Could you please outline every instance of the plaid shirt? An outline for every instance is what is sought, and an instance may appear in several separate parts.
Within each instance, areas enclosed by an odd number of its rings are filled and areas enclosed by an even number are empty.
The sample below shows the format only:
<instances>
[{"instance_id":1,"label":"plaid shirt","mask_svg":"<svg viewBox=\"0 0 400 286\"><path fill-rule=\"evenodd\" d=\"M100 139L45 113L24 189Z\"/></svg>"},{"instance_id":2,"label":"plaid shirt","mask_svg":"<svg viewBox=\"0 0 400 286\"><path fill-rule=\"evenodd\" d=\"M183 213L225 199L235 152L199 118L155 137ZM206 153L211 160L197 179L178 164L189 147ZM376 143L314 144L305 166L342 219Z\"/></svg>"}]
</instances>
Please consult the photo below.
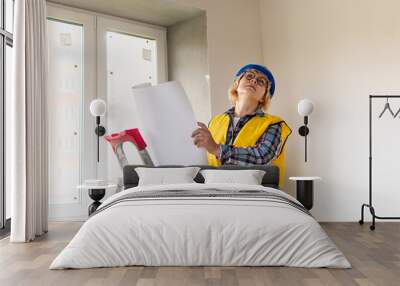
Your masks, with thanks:
<instances>
[{"instance_id":1,"label":"plaid shirt","mask_svg":"<svg viewBox=\"0 0 400 286\"><path fill-rule=\"evenodd\" d=\"M255 146L245 147L234 147L233 143L239 132L248 121L255 116L264 116L264 112L259 108L253 113L240 118L235 127L233 126L234 108L232 108L225 112L230 118L230 122L227 134L226 144L220 144L220 149L221 151L219 159L222 164L247 165L255 164L260 165L267 164L278 155L279 148L281 143L281 128L280 124L270 125L258 140Z\"/></svg>"}]
</instances>

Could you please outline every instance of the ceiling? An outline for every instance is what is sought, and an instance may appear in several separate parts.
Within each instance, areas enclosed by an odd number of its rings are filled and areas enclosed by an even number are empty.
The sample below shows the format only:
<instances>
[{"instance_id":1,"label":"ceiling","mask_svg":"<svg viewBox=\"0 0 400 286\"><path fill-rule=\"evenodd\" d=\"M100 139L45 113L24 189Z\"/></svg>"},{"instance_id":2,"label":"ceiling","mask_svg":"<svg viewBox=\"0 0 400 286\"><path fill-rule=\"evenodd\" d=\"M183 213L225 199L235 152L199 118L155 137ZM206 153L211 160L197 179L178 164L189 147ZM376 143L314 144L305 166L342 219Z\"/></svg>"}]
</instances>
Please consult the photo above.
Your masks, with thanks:
<instances>
[{"instance_id":1,"label":"ceiling","mask_svg":"<svg viewBox=\"0 0 400 286\"><path fill-rule=\"evenodd\" d=\"M172 0L94 0L47 0L51 2L88 10L109 15L130 19L152 24L168 27L177 23L194 17L201 14L202 10L197 8L183 5Z\"/></svg>"}]
</instances>

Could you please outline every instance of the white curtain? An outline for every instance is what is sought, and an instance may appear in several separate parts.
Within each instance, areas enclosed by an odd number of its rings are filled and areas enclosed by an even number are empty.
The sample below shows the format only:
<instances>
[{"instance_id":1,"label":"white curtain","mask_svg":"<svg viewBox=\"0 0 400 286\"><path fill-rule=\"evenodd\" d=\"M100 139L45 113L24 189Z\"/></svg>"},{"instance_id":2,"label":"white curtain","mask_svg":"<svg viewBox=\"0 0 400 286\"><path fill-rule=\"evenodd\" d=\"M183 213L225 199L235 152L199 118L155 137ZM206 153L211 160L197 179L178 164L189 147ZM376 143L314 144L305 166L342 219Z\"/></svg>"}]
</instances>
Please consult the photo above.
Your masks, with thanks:
<instances>
[{"instance_id":1,"label":"white curtain","mask_svg":"<svg viewBox=\"0 0 400 286\"><path fill-rule=\"evenodd\" d=\"M11 138L10 155L11 215L11 231L10 242L26 242L30 241L46 232L48 228L48 173L47 150L46 104L47 92L47 53L46 30L46 0L15 0L14 33L14 59L13 88L14 92L10 103L12 107L10 111L10 133Z\"/></svg>"}]
</instances>

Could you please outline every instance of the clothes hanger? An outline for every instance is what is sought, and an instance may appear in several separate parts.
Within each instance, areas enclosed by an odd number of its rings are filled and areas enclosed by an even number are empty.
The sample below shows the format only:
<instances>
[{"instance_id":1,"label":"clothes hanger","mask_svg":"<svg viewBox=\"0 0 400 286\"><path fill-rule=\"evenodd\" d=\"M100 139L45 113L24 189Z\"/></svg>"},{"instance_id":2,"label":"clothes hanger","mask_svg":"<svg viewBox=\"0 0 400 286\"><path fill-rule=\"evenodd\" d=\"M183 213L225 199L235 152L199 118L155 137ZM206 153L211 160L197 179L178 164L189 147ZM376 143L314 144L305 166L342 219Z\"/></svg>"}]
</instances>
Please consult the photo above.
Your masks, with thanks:
<instances>
[{"instance_id":1,"label":"clothes hanger","mask_svg":"<svg viewBox=\"0 0 400 286\"><path fill-rule=\"evenodd\" d=\"M400 113L400 107L399 109L394 116L396 118Z\"/></svg>"},{"instance_id":2,"label":"clothes hanger","mask_svg":"<svg viewBox=\"0 0 400 286\"><path fill-rule=\"evenodd\" d=\"M396 114L396 116L395 116L393 111L391 109L389 103L388 98L386 98L387 100L386 105L385 103L384 109L380 115L379 116L380 119L386 111L386 110L390 110L389 111L393 117L396 117L398 112Z\"/></svg>"}]
</instances>

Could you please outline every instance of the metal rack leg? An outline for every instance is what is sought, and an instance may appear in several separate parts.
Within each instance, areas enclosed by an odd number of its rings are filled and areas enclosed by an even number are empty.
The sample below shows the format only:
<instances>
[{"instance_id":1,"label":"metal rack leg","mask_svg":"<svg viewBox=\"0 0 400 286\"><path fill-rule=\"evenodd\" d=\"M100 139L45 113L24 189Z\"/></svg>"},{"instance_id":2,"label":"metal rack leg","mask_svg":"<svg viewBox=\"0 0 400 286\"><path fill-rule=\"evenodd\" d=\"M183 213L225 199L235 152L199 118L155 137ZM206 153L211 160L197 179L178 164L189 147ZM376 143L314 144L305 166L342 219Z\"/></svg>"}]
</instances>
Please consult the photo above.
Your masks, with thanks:
<instances>
[{"instance_id":1,"label":"metal rack leg","mask_svg":"<svg viewBox=\"0 0 400 286\"><path fill-rule=\"evenodd\" d=\"M368 207L370 211L372 218L372 224L370 225L370 229L373 230L375 230L376 219L387 220L400 220L400 216L386 217L388 216L378 216L375 211L375 208L371 205L367 204L363 204L361 208L361 220L360 218L359 223L360 225L364 224L364 207Z\"/></svg>"},{"instance_id":2,"label":"metal rack leg","mask_svg":"<svg viewBox=\"0 0 400 286\"><path fill-rule=\"evenodd\" d=\"M359 224L362 225L364 224L364 208L366 205L367 204L362 204L361 209L361 219L359 220Z\"/></svg>"},{"instance_id":3,"label":"metal rack leg","mask_svg":"<svg viewBox=\"0 0 400 286\"><path fill-rule=\"evenodd\" d=\"M376 217L374 207L370 206L369 205L371 216L372 214L372 225L370 227L371 230L375 230L375 219Z\"/></svg>"},{"instance_id":4,"label":"metal rack leg","mask_svg":"<svg viewBox=\"0 0 400 286\"><path fill-rule=\"evenodd\" d=\"M361 208L361 219L359 220L359 224L362 225L364 224L364 207L368 207L370 211L372 218L372 225L370 227L371 230L375 230L375 221L377 217L375 213L375 211L374 207L368 204L363 204Z\"/></svg>"}]
</instances>

